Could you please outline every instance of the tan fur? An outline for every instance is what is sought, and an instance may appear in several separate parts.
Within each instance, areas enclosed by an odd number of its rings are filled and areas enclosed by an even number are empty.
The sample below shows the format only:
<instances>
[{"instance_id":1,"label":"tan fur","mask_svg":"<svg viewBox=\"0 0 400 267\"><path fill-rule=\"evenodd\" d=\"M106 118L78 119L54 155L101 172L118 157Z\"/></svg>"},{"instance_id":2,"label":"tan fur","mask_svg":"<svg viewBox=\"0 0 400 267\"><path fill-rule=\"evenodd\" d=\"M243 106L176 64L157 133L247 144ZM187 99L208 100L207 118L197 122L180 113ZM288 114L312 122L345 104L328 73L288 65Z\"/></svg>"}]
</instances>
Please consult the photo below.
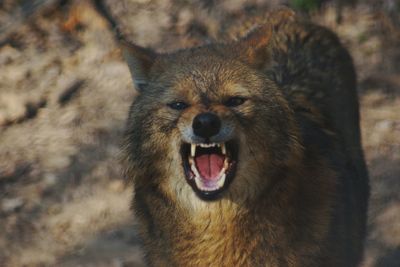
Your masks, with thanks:
<instances>
[{"instance_id":1,"label":"tan fur","mask_svg":"<svg viewBox=\"0 0 400 267\"><path fill-rule=\"evenodd\" d=\"M361 259L365 227L366 202L368 195L367 175L360 145L358 119L358 104L355 91L355 76L351 59L334 34L325 29L296 18L292 11L283 10L269 15L267 23L237 42L211 45L163 55L132 45L125 45L125 51L134 81L143 87L132 106L128 123L125 149L127 173L135 182L134 209L141 223L140 231L144 242L148 263L153 266L355 266ZM232 182L219 199L210 201L200 199L186 181L183 171L180 150L184 131L191 125L194 117L203 112L212 112L233 129L235 139L239 142L238 168ZM240 96L247 99L241 107L233 108L226 106L224 101L231 96ZM181 111L172 110L167 103L180 100L189 106Z\"/></svg>"}]
</instances>

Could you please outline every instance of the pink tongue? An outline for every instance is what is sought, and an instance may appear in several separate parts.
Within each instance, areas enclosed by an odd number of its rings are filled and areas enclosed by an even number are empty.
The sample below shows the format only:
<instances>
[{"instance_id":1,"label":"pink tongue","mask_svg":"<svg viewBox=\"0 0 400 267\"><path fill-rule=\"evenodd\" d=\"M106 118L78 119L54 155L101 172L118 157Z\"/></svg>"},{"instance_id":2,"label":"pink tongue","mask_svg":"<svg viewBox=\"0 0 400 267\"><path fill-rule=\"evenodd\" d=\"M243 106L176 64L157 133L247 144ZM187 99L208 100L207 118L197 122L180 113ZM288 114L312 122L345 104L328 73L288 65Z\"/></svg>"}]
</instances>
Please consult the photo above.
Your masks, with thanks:
<instances>
[{"instance_id":1,"label":"pink tongue","mask_svg":"<svg viewBox=\"0 0 400 267\"><path fill-rule=\"evenodd\" d=\"M223 166L224 161L224 157L218 154L206 154L199 156L195 157L195 161L197 169L199 172L202 178L209 180L216 180Z\"/></svg>"}]
</instances>

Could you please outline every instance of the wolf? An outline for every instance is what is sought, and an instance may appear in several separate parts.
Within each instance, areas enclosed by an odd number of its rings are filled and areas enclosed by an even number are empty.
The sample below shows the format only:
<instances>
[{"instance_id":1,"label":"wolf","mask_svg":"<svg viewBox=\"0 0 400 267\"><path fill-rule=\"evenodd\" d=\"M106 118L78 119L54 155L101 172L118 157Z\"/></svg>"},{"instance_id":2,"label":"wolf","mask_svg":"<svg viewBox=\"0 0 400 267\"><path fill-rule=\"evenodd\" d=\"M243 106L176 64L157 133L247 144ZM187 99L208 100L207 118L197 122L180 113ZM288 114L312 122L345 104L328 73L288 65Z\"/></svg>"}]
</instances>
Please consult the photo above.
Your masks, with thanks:
<instances>
[{"instance_id":1,"label":"wolf","mask_svg":"<svg viewBox=\"0 0 400 267\"><path fill-rule=\"evenodd\" d=\"M138 93L130 108L124 143L124 164L127 174L134 182L133 209L140 223L139 230L149 266L357 266L362 259L366 227L367 204L369 192L368 177L361 145L355 70L350 55L333 32L299 17L289 9L269 13L264 23L238 40L204 45L162 54L147 48L122 40L123 52Z\"/></svg>"}]
</instances>

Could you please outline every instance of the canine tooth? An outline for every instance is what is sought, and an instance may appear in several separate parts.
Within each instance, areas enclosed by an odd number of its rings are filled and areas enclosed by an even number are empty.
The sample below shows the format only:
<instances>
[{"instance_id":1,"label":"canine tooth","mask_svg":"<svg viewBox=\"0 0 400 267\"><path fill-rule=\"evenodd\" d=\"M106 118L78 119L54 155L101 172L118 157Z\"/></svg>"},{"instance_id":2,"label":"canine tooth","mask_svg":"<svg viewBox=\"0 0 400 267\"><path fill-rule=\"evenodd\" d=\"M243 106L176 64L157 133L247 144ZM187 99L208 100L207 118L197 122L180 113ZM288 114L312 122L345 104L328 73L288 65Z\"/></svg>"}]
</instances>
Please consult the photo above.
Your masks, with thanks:
<instances>
[{"instance_id":1,"label":"canine tooth","mask_svg":"<svg viewBox=\"0 0 400 267\"><path fill-rule=\"evenodd\" d=\"M191 157L195 157L196 145L195 144L191 144Z\"/></svg>"},{"instance_id":2,"label":"canine tooth","mask_svg":"<svg viewBox=\"0 0 400 267\"><path fill-rule=\"evenodd\" d=\"M229 165L229 162L227 158L225 158L223 167L224 169L228 169Z\"/></svg>"},{"instance_id":3,"label":"canine tooth","mask_svg":"<svg viewBox=\"0 0 400 267\"><path fill-rule=\"evenodd\" d=\"M221 150L223 155L227 154L226 153L226 148L225 143L222 143L221 146Z\"/></svg>"},{"instance_id":4,"label":"canine tooth","mask_svg":"<svg viewBox=\"0 0 400 267\"><path fill-rule=\"evenodd\" d=\"M220 177L225 173L226 169L227 168L223 167L218 175L218 177Z\"/></svg>"},{"instance_id":5,"label":"canine tooth","mask_svg":"<svg viewBox=\"0 0 400 267\"><path fill-rule=\"evenodd\" d=\"M191 169L193 173L194 173L196 177L200 177L200 175L195 165L196 164L191 164Z\"/></svg>"},{"instance_id":6,"label":"canine tooth","mask_svg":"<svg viewBox=\"0 0 400 267\"><path fill-rule=\"evenodd\" d=\"M189 157L188 160L191 167L194 163L194 158L193 157Z\"/></svg>"},{"instance_id":7,"label":"canine tooth","mask_svg":"<svg viewBox=\"0 0 400 267\"><path fill-rule=\"evenodd\" d=\"M199 177L197 175L195 178L195 182L197 187L202 190L204 190L202 183Z\"/></svg>"},{"instance_id":8,"label":"canine tooth","mask_svg":"<svg viewBox=\"0 0 400 267\"><path fill-rule=\"evenodd\" d=\"M218 180L217 185L218 183L218 188L221 188L224 184L226 176L225 172L222 177Z\"/></svg>"}]
</instances>

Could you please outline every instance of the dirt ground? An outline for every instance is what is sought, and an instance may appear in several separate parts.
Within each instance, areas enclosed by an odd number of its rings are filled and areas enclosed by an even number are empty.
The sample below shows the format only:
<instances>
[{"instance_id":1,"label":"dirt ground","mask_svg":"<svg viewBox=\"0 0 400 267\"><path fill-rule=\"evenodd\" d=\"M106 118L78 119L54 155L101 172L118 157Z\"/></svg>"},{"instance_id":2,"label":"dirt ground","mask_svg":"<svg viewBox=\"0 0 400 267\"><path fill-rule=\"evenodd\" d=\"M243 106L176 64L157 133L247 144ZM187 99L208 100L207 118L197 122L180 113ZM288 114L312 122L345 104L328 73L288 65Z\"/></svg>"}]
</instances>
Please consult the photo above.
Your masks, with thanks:
<instances>
[{"instance_id":1,"label":"dirt ground","mask_svg":"<svg viewBox=\"0 0 400 267\"><path fill-rule=\"evenodd\" d=\"M0 266L143 266L140 242L135 231L135 221L129 209L132 194L131 185L125 182L118 159L121 139L129 106L135 95L128 69L123 61L109 25L89 0L75 1L49 1L45 7L39 7L29 18L18 5L27 1L0 1L0 95ZM363 266L400 267L400 18L387 5L368 5L360 1L358 5L342 9L342 23L337 23L337 9L331 6L326 6L310 14L310 19L335 31L352 53L358 73L363 144L370 173L371 195L369 217L369 233ZM243 1L126 0L118 1L105 0L111 15L116 18L120 30L132 41L162 51L169 51L218 39L235 38L253 25L254 18L262 17L268 9L282 1ZM7 25L13 25L12 30L4 31Z\"/></svg>"}]
</instances>

